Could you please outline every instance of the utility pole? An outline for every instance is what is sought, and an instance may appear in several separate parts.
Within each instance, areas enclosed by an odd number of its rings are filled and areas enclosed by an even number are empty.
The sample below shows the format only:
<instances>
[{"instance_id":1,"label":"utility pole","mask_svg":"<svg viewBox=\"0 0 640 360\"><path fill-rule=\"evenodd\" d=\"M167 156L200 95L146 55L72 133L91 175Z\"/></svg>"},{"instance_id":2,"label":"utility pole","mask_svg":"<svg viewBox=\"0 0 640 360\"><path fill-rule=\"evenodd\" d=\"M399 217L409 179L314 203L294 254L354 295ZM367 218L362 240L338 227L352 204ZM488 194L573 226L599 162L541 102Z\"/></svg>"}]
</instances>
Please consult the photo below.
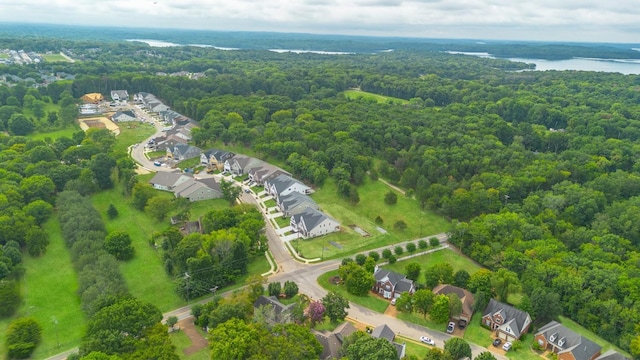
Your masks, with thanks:
<instances>
[{"instance_id":1,"label":"utility pole","mask_svg":"<svg viewBox=\"0 0 640 360\"><path fill-rule=\"evenodd\" d=\"M52 319L54 326L56 335L57 345L58 350L60 347L59 337L58 330L58 321L56 317L54 316L53 315Z\"/></svg>"},{"instance_id":2,"label":"utility pole","mask_svg":"<svg viewBox=\"0 0 640 360\"><path fill-rule=\"evenodd\" d=\"M210 288L211 293L212 291L212 296L215 296L215 294L218 288L218 286L214 286L213 288Z\"/></svg>"},{"instance_id":3,"label":"utility pole","mask_svg":"<svg viewBox=\"0 0 640 360\"><path fill-rule=\"evenodd\" d=\"M185 272L186 285L187 303L189 303L189 283L191 276L187 273L189 272Z\"/></svg>"}]
</instances>

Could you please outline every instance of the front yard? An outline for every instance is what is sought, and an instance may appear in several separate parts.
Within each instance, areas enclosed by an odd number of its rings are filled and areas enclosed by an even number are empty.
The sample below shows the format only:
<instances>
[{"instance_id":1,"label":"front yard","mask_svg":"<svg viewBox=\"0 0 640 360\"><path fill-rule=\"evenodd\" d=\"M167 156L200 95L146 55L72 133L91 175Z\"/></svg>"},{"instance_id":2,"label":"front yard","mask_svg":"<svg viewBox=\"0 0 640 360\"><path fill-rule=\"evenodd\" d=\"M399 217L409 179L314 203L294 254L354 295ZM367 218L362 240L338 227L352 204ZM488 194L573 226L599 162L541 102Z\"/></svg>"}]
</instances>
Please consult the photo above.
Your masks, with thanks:
<instances>
[{"instance_id":1,"label":"front yard","mask_svg":"<svg viewBox=\"0 0 640 360\"><path fill-rule=\"evenodd\" d=\"M329 282L330 277L338 276L338 270L333 270L322 275L318 278L318 282L322 287L328 291L335 291L347 299L347 300L382 314L389 305L389 301L379 297L370 292L365 296L356 296L349 293L343 285L335 285Z\"/></svg>"}]
</instances>

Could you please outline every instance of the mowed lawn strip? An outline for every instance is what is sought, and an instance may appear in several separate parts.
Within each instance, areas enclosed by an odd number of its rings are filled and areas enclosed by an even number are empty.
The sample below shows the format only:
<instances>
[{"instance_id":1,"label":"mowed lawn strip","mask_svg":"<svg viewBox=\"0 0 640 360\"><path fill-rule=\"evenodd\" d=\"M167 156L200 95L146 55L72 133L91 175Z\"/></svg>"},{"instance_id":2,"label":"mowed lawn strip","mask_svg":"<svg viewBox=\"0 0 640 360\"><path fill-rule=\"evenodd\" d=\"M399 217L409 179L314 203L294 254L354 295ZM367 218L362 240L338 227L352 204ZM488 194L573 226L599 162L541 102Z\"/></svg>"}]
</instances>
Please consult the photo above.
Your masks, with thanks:
<instances>
[{"instance_id":1,"label":"mowed lawn strip","mask_svg":"<svg viewBox=\"0 0 640 360\"><path fill-rule=\"evenodd\" d=\"M116 188L92 195L92 201L94 205L103 216L108 232L121 231L128 233L131 237L135 252L134 258L125 262L120 262L120 269L126 280L130 293L139 299L156 305L162 311L170 311L184 304L179 297L175 291L172 279L166 274L160 252L148 244L153 233L166 229L169 225L168 220L160 221L155 220L145 213L134 208L129 205L129 200L123 196L121 188ZM115 206L119 214L117 218L109 220L106 215L106 211L111 203ZM167 192L158 191L159 196L174 196Z\"/></svg>"},{"instance_id":2,"label":"mowed lawn strip","mask_svg":"<svg viewBox=\"0 0 640 360\"><path fill-rule=\"evenodd\" d=\"M376 296L369 292L366 296L357 296L349 293L344 285L335 285L330 283L329 279L334 276L338 276L338 270L332 270L320 276L317 281L323 288L329 291L334 291L340 294L349 301L365 307L379 313L383 313L389 305L389 301L383 299Z\"/></svg>"},{"instance_id":3,"label":"mowed lawn strip","mask_svg":"<svg viewBox=\"0 0 640 360\"><path fill-rule=\"evenodd\" d=\"M42 359L68 349L79 345L84 331L85 316L80 307L80 301L77 295L77 279L75 270L72 265L69 251L63 241L58 220L55 213L44 225L44 229L49 236L50 243L45 254L37 258L33 258L25 253L23 257L23 262L26 272L21 284L23 303L18 312L18 316L33 316L42 328L42 341L32 356L33 359ZM5 343L3 338L0 346L4 349ZM0 332L3 337L6 329L2 328Z\"/></svg>"},{"instance_id":4,"label":"mowed lawn strip","mask_svg":"<svg viewBox=\"0 0 640 360\"><path fill-rule=\"evenodd\" d=\"M148 126L147 124L139 122L128 122L116 124L120 127L120 133L117 137L117 141L113 149L118 152L126 152L129 146L139 143L155 133L155 127ZM143 144L138 145L143 147Z\"/></svg>"},{"instance_id":5,"label":"mowed lawn strip","mask_svg":"<svg viewBox=\"0 0 640 360\"><path fill-rule=\"evenodd\" d=\"M443 263L449 263L453 268L454 273L459 270L465 270L471 274L482 268L478 264L467 258L458 254L452 250L448 249L441 249L443 250L436 251L405 260L401 258L397 263L384 265L383 268L394 271L398 273L405 274L405 267L410 263L418 263L421 267L421 274L418 282L424 282L424 270L436 264Z\"/></svg>"},{"instance_id":6,"label":"mowed lawn strip","mask_svg":"<svg viewBox=\"0 0 640 360\"><path fill-rule=\"evenodd\" d=\"M355 100L356 99L367 99L374 100L378 103L386 103L403 104L407 104L410 102L404 99L386 96L359 90L346 90L342 93L346 98Z\"/></svg>"},{"instance_id":7,"label":"mowed lawn strip","mask_svg":"<svg viewBox=\"0 0 640 360\"><path fill-rule=\"evenodd\" d=\"M355 253L399 242L444 232L449 228L448 222L440 216L427 211L421 211L417 202L398 193L398 202L393 205L387 205L384 201L384 195L391 189L381 182L367 179L363 185L358 188L360 202L354 205L339 196L333 179L327 179L321 188L317 189L311 196L320 206L321 210L340 222L342 231L313 239L301 241L299 245L303 256L309 258L318 258L324 255L325 259L345 257ZM394 229L394 223L401 220L407 224L407 228L403 230ZM388 233L383 233L378 229L374 219L379 216L384 220L380 226ZM354 230L351 226L356 226L367 232L370 236L363 236Z\"/></svg>"},{"instance_id":8,"label":"mowed lawn strip","mask_svg":"<svg viewBox=\"0 0 640 360\"><path fill-rule=\"evenodd\" d=\"M64 127L64 128L60 129L49 132L35 132L27 135L29 138L37 140L43 140L46 138L50 138L54 140L60 137L65 137L72 138L73 133L82 130L75 124Z\"/></svg>"}]
</instances>

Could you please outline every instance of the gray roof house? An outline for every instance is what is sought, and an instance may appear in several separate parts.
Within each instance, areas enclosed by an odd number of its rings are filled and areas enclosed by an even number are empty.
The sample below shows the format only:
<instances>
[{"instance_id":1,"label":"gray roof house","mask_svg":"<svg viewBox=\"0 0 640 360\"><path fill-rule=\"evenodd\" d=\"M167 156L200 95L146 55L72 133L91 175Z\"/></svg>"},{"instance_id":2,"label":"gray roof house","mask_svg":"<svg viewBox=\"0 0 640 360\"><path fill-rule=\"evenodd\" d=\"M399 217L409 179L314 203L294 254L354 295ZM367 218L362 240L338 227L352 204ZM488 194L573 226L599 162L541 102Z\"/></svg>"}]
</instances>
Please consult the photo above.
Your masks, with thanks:
<instances>
[{"instance_id":1,"label":"gray roof house","mask_svg":"<svg viewBox=\"0 0 640 360\"><path fill-rule=\"evenodd\" d=\"M235 155L225 161L224 167L224 171L229 172L237 176L240 175L247 174L250 169L261 165L266 164L264 161L254 158L242 155Z\"/></svg>"},{"instance_id":2,"label":"gray roof house","mask_svg":"<svg viewBox=\"0 0 640 360\"><path fill-rule=\"evenodd\" d=\"M340 351L345 338L350 335L356 332L358 330L349 322L344 322L344 323L335 328L332 332L325 331L321 332L314 329L311 330L314 335L323 347L323 351L320 355L319 359L323 360L338 359L340 358Z\"/></svg>"},{"instance_id":3,"label":"gray roof house","mask_svg":"<svg viewBox=\"0 0 640 360\"><path fill-rule=\"evenodd\" d=\"M115 122L126 122L133 121L137 120L136 116L134 112L130 110L126 110L124 111L119 111L112 115L111 119Z\"/></svg>"},{"instance_id":4,"label":"gray roof house","mask_svg":"<svg viewBox=\"0 0 640 360\"><path fill-rule=\"evenodd\" d=\"M156 150L159 151L166 150L175 146L175 145L182 144L186 144L187 142L186 140L174 134L175 135L166 136L162 136L156 137Z\"/></svg>"},{"instance_id":5,"label":"gray roof house","mask_svg":"<svg viewBox=\"0 0 640 360\"><path fill-rule=\"evenodd\" d=\"M608 350L608 351L601 355L596 358L596 360L630 360L632 359L625 356L614 350Z\"/></svg>"},{"instance_id":6,"label":"gray roof house","mask_svg":"<svg viewBox=\"0 0 640 360\"><path fill-rule=\"evenodd\" d=\"M177 172L166 172L158 171L154 176L149 182L155 189L169 191L173 191L174 188L182 183L192 179L192 176L189 174L184 174Z\"/></svg>"},{"instance_id":7,"label":"gray roof house","mask_svg":"<svg viewBox=\"0 0 640 360\"><path fill-rule=\"evenodd\" d=\"M277 205L280 211L287 217L298 214L302 212L308 208L312 208L316 210L320 210L318 205L311 197L297 192L293 192L289 194L279 197Z\"/></svg>"},{"instance_id":8,"label":"gray roof house","mask_svg":"<svg viewBox=\"0 0 640 360\"><path fill-rule=\"evenodd\" d=\"M290 175L281 174L275 177L267 179L264 183L265 189L268 193L276 198L287 195L292 192L298 192L304 194L309 194L312 192L311 188L298 180L291 177Z\"/></svg>"},{"instance_id":9,"label":"gray roof house","mask_svg":"<svg viewBox=\"0 0 640 360\"><path fill-rule=\"evenodd\" d=\"M110 93L112 100L117 101L128 101L129 99L129 95L127 91L128 90L112 90Z\"/></svg>"},{"instance_id":10,"label":"gray roof house","mask_svg":"<svg viewBox=\"0 0 640 360\"><path fill-rule=\"evenodd\" d=\"M250 180L259 185L263 184L265 179L277 176L277 175L282 174L290 175L289 173L273 165L265 163L252 168L248 171L248 175Z\"/></svg>"},{"instance_id":11,"label":"gray roof house","mask_svg":"<svg viewBox=\"0 0 640 360\"><path fill-rule=\"evenodd\" d=\"M530 315L526 312L491 298L484 312L481 322L490 329L495 332L497 337L505 341L512 341L517 340L528 331L532 323Z\"/></svg>"},{"instance_id":12,"label":"gray roof house","mask_svg":"<svg viewBox=\"0 0 640 360\"><path fill-rule=\"evenodd\" d=\"M539 329L535 336L535 340L541 347L554 353L558 354L558 358L565 360L595 360L600 356L601 346L563 326L563 325L555 321L551 321Z\"/></svg>"},{"instance_id":13,"label":"gray roof house","mask_svg":"<svg viewBox=\"0 0 640 360\"><path fill-rule=\"evenodd\" d=\"M258 308L265 306L272 307L274 311L273 316L275 317L269 321L272 323L287 323L291 321L291 311L295 304L294 303L287 305L281 304L275 296L266 296L262 295L254 302L253 307Z\"/></svg>"},{"instance_id":14,"label":"gray roof house","mask_svg":"<svg viewBox=\"0 0 640 360\"><path fill-rule=\"evenodd\" d=\"M400 359L404 358L406 354L406 344L404 343L401 344L393 341L396 336L392 329L385 324L375 327L370 335L375 338L381 338L385 339L391 343L396 349L399 360Z\"/></svg>"},{"instance_id":15,"label":"gray roof house","mask_svg":"<svg viewBox=\"0 0 640 360\"><path fill-rule=\"evenodd\" d=\"M406 292L412 294L416 289L412 280L408 279L404 275L388 270L383 269L376 266L374 272L374 277L376 281L372 290L387 299L397 298L401 296L401 294Z\"/></svg>"},{"instance_id":16,"label":"gray roof house","mask_svg":"<svg viewBox=\"0 0 640 360\"><path fill-rule=\"evenodd\" d=\"M172 147L167 147L167 157L177 161L180 161L193 158L199 156L202 150L197 147L185 144L177 144Z\"/></svg>"},{"instance_id":17,"label":"gray roof house","mask_svg":"<svg viewBox=\"0 0 640 360\"><path fill-rule=\"evenodd\" d=\"M221 169L224 167L224 162L229 159L232 158L235 154L231 152L223 150L215 149L210 149L200 154L200 163L209 166L207 167Z\"/></svg>"},{"instance_id":18,"label":"gray roof house","mask_svg":"<svg viewBox=\"0 0 640 360\"><path fill-rule=\"evenodd\" d=\"M434 294L438 295L443 294L443 295L454 294L459 298L462 303L462 309L461 313L457 316L451 316L457 320L463 320L468 323L471 319L473 312L474 298L472 293L465 289L451 285L445 284L440 284L432 290Z\"/></svg>"},{"instance_id":19,"label":"gray roof house","mask_svg":"<svg viewBox=\"0 0 640 360\"><path fill-rule=\"evenodd\" d=\"M311 208L306 208L305 210L295 215L291 216L290 223L293 231L298 233L301 236L305 238L312 238L334 232L340 231L340 225L338 221L315 209Z\"/></svg>"},{"instance_id":20,"label":"gray roof house","mask_svg":"<svg viewBox=\"0 0 640 360\"><path fill-rule=\"evenodd\" d=\"M218 183L212 177L207 179L203 179L197 180L193 179L184 182L176 186L173 191L176 198L188 198L191 202L196 201L219 198L223 195Z\"/></svg>"}]
</instances>

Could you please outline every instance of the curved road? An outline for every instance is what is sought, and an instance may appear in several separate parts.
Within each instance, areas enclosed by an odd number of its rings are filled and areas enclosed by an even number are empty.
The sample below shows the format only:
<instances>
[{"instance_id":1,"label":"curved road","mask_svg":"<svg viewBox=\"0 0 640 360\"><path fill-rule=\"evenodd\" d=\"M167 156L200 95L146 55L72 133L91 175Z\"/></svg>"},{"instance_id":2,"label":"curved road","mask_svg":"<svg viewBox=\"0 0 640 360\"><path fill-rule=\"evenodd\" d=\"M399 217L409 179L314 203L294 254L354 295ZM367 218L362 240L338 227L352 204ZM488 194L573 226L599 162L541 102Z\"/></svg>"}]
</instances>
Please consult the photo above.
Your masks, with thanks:
<instances>
[{"instance_id":1,"label":"curved road","mask_svg":"<svg viewBox=\"0 0 640 360\"><path fill-rule=\"evenodd\" d=\"M266 234L269 244L269 250L273 256L278 268L276 272L268 277L268 281L275 282L293 281L297 283L300 292L305 294L314 299L321 299L328 292L317 283L317 278L328 271L337 269L340 265L341 260L333 260L312 264L306 264L295 260L273 228L271 221L266 220ZM349 317L357 321L362 322L372 327L386 324L398 335L418 341L420 336L426 336L435 340L437 347L442 348L446 340L451 339L451 335L397 319L397 318L375 312L354 303L350 303ZM131 154L132 158L145 168L152 171L170 171L171 169L156 166L144 156L144 145L148 140L132 148ZM163 314L165 319L172 315L182 319L190 316L192 303L189 305ZM241 202L254 204L260 208L253 194L241 192ZM490 349L471 344L472 352L474 358L481 353ZM61 360L78 349L73 349L49 358L49 360ZM442 248L448 247L447 238L445 233L435 235L441 240ZM157 136L163 131L160 124L156 122L157 133L148 139ZM380 252L384 249L391 248L399 244L392 245L363 252L376 251ZM493 355L499 360L508 360L505 356L493 352ZM212 300L207 298L197 303L205 303ZM440 249L431 249L426 252L436 251ZM224 296L232 292L218 294ZM425 240L434 235L424 238Z\"/></svg>"}]
</instances>

